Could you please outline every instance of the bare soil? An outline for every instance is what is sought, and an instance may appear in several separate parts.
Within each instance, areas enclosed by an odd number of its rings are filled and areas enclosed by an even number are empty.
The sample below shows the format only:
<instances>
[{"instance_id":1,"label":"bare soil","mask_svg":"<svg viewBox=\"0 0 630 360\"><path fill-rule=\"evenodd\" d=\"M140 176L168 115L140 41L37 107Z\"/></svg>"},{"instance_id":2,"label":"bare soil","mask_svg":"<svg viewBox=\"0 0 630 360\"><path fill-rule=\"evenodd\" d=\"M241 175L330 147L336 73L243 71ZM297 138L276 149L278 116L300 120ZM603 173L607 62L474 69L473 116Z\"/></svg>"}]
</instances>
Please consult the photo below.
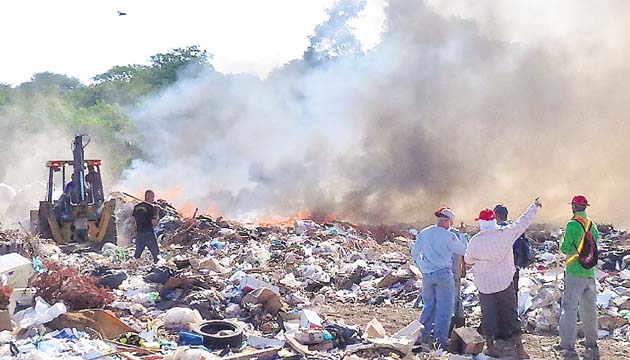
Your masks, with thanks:
<instances>
[{"instance_id":1,"label":"bare soil","mask_svg":"<svg viewBox=\"0 0 630 360\"><path fill-rule=\"evenodd\" d=\"M419 310L398 305L388 306L376 306L360 304L348 304L336 303L320 310L322 315L332 320L342 320L348 324L357 325L363 328L373 317L380 321L389 335L394 333L411 322L419 316ZM554 350L554 346L559 343L559 336L531 334L527 333L523 336L526 349L532 359L565 359L558 351ZM629 343L613 340L600 340L598 344L600 351L600 359L604 360L623 359L630 359L630 347ZM578 339L576 350L581 359L589 359L584 356L585 350ZM440 359L425 353L416 357L423 359Z\"/></svg>"}]
</instances>

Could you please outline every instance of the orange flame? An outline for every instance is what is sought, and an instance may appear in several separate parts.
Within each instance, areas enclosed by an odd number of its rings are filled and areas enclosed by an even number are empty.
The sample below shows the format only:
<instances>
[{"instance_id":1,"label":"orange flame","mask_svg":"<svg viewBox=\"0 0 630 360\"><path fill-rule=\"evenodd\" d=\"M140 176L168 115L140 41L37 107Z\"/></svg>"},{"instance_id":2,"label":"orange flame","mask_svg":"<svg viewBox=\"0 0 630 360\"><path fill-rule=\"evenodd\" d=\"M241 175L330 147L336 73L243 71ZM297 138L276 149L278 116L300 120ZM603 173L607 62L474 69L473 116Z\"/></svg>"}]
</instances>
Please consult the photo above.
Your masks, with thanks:
<instances>
[{"instance_id":1,"label":"orange flame","mask_svg":"<svg viewBox=\"0 0 630 360\"><path fill-rule=\"evenodd\" d=\"M178 204L176 207L177 210L182 217L188 218L193 217L194 213L197 208L194 203L188 201L182 204Z\"/></svg>"},{"instance_id":2,"label":"orange flame","mask_svg":"<svg viewBox=\"0 0 630 360\"><path fill-rule=\"evenodd\" d=\"M257 223L261 225L268 226L278 225L281 226L291 226L295 221L302 220L312 220L318 223L324 223L332 221L336 219L336 215L334 214L321 215L313 212L309 209L305 209L297 212L296 214L288 216L282 216L275 214L271 213L262 216L257 219Z\"/></svg>"},{"instance_id":3,"label":"orange flame","mask_svg":"<svg viewBox=\"0 0 630 360\"><path fill-rule=\"evenodd\" d=\"M210 216L214 218L217 218L222 216L218 209L218 206L216 202L211 202L209 206L202 212L202 214Z\"/></svg>"},{"instance_id":4,"label":"orange flame","mask_svg":"<svg viewBox=\"0 0 630 360\"><path fill-rule=\"evenodd\" d=\"M180 202L176 200L182 192L183 189L181 185L176 185L164 190L156 191L156 198L163 199L172 203L182 217L188 218L192 217L198 208L197 215L207 215L216 218L221 217L222 215L216 202L212 202L204 208L204 205L197 204L191 200ZM256 218L255 223L265 226L292 226L295 221L300 220L312 220L321 224L333 221L337 218L334 213L326 214L312 211L309 209L303 209L292 215L285 216L270 212ZM140 196L136 196L139 198L144 198L144 190Z\"/></svg>"},{"instance_id":5,"label":"orange flame","mask_svg":"<svg viewBox=\"0 0 630 360\"><path fill-rule=\"evenodd\" d=\"M191 201L187 201L183 203L175 203L175 206L178 212L182 217L189 218L195 214L195 210L197 209L197 215L207 215L214 218L217 218L221 216L216 203L212 202L204 209Z\"/></svg>"},{"instance_id":6,"label":"orange flame","mask_svg":"<svg viewBox=\"0 0 630 360\"><path fill-rule=\"evenodd\" d=\"M163 191L157 192L156 193L156 198L161 198L170 201L170 199L176 198L178 194L180 194L183 190L181 185L176 185L174 186L169 188ZM194 207L193 210L194 212Z\"/></svg>"}]
</instances>

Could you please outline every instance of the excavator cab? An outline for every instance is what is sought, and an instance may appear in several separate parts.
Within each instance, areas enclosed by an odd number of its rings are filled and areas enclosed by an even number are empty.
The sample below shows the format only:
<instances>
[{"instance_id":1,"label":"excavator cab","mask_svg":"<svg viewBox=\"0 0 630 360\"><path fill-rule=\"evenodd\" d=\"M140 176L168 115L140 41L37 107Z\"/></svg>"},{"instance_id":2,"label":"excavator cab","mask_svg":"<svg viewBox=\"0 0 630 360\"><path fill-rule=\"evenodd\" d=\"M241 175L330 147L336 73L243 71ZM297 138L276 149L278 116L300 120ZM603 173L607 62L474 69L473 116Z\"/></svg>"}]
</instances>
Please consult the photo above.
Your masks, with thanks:
<instances>
[{"instance_id":1,"label":"excavator cab","mask_svg":"<svg viewBox=\"0 0 630 360\"><path fill-rule=\"evenodd\" d=\"M113 216L115 205L115 199L105 200L101 174L101 160L84 158L84 149L89 143L88 135L76 135L72 144L73 160L53 160L46 163L48 171L48 178L46 198L39 205L39 209L31 211L31 232L38 234L41 238L51 238L61 245L73 242L116 242L116 228ZM88 141L84 144L86 136Z\"/></svg>"}]
</instances>

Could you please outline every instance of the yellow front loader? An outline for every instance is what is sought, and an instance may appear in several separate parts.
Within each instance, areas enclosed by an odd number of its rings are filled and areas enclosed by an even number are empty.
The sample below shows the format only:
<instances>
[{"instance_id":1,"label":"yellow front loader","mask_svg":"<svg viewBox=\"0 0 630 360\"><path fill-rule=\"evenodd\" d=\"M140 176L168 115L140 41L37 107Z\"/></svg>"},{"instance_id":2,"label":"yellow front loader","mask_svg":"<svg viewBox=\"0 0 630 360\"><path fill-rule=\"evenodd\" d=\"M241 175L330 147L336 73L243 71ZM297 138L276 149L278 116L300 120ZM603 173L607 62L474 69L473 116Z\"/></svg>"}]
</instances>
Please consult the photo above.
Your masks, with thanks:
<instances>
[{"instance_id":1,"label":"yellow front loader","mask_svg":"<svg viewBox=\"0 0 630 360\"><path fill-rule=\"evenodd\" d=\"M116 226L114 218L114 212L116 203L115 199L105 200L101 174L101 160L89 160L84 158L84 149L89 143L88 135L76 135L72 144L73 160L53 160L46 163L48 170L48 184L46 198L40 202L38 210L31 210L30 217L31 232L42 238L54 239L57 244L64 244L75 242L91 242L100 244L106 242L116 243ZM58 197L54 194L55 180L59 181L57 174L60 174L63 191ZM83 143L86 136L88 139L87 143Z\"/></svg>"}]
</instances>

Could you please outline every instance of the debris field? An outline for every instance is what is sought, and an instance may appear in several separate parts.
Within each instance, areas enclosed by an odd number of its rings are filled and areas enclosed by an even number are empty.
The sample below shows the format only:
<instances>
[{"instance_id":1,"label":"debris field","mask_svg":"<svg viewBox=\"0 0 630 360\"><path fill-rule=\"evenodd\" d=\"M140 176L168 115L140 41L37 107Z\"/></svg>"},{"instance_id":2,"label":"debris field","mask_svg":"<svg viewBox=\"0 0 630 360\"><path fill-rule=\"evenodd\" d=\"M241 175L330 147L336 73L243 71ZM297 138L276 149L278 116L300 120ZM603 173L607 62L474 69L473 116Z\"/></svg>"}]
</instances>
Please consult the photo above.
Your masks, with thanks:
<instances>
[{"instance_id":1,"label":"debris field","mask_svg":"<svg viewBox=\"0 0 630 360\"><path fill-rule=\"evenodd\" d=\"M483 338L474 337L481 317L478 295L469 271L461 283L466 322L449 352L417 344L421 325L417 320L421 310L421 273L410 262L410 248L414 239L407 229L359 226L336 220L320 223L307 218L279 224L246 223L202 215L184 219L173 210L163 214L156 228L163 259L154 265L147 252L142 259L133 259L131 203L120 203L117 209L118 245L107 243L100 248L89 244L56 245L53 241L30 237L19 231L0 231L0 270L5 286L0 287L0 359L300 359L386 359L483 359ZM558 241L563 233L544 226L533 226L527 233L535 249L536 262L521 272L519 287L519 308L527 349L534 358L560 358L553 348L558 340L554 324L559 316L563 276L558 253ZM630 233L601 224L600 261L596 272L599 333L601 358L630 358ZM509 357L509 344L505 344L504 356ZM162 200L161 207L175 209Z\"/></svg>"}]
</instances>

